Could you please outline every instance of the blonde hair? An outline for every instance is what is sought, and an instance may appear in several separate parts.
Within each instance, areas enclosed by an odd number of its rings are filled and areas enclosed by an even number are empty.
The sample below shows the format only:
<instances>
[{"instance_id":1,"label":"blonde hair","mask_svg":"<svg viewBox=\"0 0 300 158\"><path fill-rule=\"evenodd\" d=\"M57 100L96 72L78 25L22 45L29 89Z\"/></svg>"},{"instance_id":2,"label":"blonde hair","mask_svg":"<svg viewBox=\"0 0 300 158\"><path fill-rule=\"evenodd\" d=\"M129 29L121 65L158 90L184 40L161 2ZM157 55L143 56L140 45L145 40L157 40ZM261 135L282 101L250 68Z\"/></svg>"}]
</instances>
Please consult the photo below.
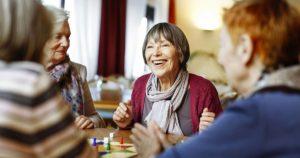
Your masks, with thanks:
<instances>
[{"instance_id":1,"label":"blonde hair","mask_svg":"<svg viewBox=\"0 0 300 158\"><path fill-rule=\"evenodd\" d=\"M45 8L36 0L0 0L0 60L3 60L7 62L20 61L24 61L22 60L37 62L39 63L42 62L43 53L43 48L46 42L50 36L50 32L52 31L52 26L50 20L52 18Z\"/></svg>"},{"instance_id":2,"label":"blonde hair","mask_svg":"<svg viewBox=\"0 0 300 158\"><path fill-rule=\"evenodd\" d=\"M300 46L299 42L300 38L300 15L298 11L287 3L285 0L244 0L236 3L233 7L226 11L223 18L224 22L228 29L233 42L236 45L241 35L245 33L249 34L253 41L254 45L254 50L266 67L266 70L276 69L282 66L286 66L298 64L298 58L300 50Z\"/></svg>"}]
</instances>

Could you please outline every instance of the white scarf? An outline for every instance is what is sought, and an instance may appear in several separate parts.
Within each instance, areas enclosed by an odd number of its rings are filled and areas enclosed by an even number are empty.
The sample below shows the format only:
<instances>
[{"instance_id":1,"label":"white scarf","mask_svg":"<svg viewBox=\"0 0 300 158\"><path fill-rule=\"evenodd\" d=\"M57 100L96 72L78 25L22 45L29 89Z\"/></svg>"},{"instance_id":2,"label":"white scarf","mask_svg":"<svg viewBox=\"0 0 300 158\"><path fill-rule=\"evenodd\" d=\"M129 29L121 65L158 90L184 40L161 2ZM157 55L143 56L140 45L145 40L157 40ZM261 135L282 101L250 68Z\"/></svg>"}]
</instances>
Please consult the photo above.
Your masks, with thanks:
<instances>
[{"instance_id":1,"label":"white scarf","mask_svg":"<svg viewBox=\"0 0 300 158\"><path fill-rule=\"evenodd\" d=\"M158 78L152 73L146 85L146 96L150 102L154 102L151 110L145 119L146 124L152 121L155 121L162 128L164 132L173 134L184 135L179 125L179 122L176 110L182 105L183 99L188 88L188 83L189 75L187 71L181 70L178 75L173 85L168 90L163 92L159 91L159 85Z\"/></svg>"}]
</instances>

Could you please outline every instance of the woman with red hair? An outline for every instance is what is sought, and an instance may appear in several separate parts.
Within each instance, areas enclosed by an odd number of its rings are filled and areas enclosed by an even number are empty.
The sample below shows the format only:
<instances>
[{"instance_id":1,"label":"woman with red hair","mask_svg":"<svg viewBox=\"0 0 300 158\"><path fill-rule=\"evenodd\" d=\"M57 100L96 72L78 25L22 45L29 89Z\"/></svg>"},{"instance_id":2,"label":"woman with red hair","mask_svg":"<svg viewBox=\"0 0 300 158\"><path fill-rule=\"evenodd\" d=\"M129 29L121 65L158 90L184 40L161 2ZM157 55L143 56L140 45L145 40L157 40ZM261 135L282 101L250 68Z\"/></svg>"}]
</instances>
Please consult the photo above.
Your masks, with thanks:
<instances>
[{"instance_id":1,"label":"woman with red hair","mask_svg":"<svg viewBox=\"0 0 300 158\"><path fill-rule=\"evenodd\" d=\"M296 157L300 157L300 141L299 137L300 129L300 67L298 59L300 50L300 14L284 0L244 0L236 3L233 7L226 11L223 19L225 24L221 34L221 47L219 57L220 63L224 66L230 85L242 95L243 99L238 100L231 105L214 123L199 135L188 140L184 143L168 149L157 157L161 158L182 157L195 157L208 158L221 157L225 158L282 157L289 158ZM154 157L163 149L171 147L165 137L154 123L147 129L137 124L132 131L133 133L132 139L136 146L138 152L144 157Z\"/></svg>"}]
</instances>

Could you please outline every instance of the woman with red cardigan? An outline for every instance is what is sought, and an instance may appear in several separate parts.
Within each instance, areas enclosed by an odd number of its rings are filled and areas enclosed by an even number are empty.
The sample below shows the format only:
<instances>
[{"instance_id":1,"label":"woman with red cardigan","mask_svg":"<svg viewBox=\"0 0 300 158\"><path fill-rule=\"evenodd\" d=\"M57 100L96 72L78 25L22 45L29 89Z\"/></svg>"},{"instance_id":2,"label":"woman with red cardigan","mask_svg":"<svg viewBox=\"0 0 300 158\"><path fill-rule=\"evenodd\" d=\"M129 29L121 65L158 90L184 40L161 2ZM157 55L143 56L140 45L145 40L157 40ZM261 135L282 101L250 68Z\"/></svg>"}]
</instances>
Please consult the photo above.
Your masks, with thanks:
<instances>
[{"instance_id":1,"label":"woman with red cardigan","mask_svg":"<svg viewBox=\"0 0 300 158\"><path fill-rule=\"evenodd\" d=\"M145 39L143 47L143 57L145 62L149 67L152 73L142 76L135 81L131 101L125 103L121 103L114 113L113 118L114 122L121 128L126 128L131 127L133 123L137 122L145 125L154 120L165 133L169 133L188 136L203 130L212 123L214 119L222 110L216 89L211 82L199 76L193 74L189 74L186 69L186 64L190 55L189 45L185 35L177 26L167 23L159 23L150 29Z\"/></svg>"}]
</instances>

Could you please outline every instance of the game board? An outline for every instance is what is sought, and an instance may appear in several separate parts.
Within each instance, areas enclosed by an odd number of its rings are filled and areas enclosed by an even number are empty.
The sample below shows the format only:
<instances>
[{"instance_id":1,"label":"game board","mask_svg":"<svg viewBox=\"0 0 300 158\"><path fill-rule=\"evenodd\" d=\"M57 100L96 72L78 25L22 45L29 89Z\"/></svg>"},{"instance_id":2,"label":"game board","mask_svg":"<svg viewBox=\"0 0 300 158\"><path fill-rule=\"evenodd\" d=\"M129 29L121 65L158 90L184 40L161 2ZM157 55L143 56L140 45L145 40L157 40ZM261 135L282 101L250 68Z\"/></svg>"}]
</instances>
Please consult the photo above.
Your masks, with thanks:
<instances>
[{"instance_id":1,"label":"game board","mask_svg":"<svg viewBox=\"0 0 300 158\"><path fill-rule=\"evenodd\" d=\"M91 145L97 148L99 153L99 157L102 158L128 158L133 157L137 155L137 153L133 144L127 143L120 144L122 143L115 141L110 142L110 146L108 151L107 148L103 143L98 143L98 145L92 145L93 140L90 140ZM97 138L97 142L103 140L98 140Z\"/></svg>"},{"instance_id":2,"label":"game board","mask_svg":"<svg viewBox=\"0 0 300 158\"><path fill-rule=\"evenodd\" d=\"M105 150L105 149L103 145L98 146L98 150L99 154L102 158L127 158L132 157L137 155L137 153L133 144L126 143L124 144L120 144L120 142L111 142L110 145L110 151Z\"/></svg>"}]
</instances>

